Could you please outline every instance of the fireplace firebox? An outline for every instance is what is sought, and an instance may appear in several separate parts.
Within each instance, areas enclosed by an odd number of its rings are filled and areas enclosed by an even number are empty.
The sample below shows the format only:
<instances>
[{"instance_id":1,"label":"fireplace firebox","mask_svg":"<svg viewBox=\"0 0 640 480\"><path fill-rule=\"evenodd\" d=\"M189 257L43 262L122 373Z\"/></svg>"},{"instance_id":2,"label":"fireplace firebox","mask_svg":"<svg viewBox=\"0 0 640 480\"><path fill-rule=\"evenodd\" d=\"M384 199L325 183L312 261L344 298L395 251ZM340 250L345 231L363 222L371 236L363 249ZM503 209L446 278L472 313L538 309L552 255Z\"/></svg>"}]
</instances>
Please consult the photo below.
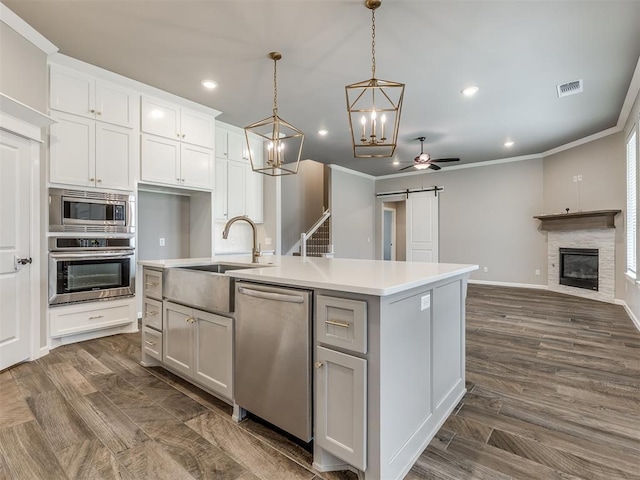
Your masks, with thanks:
<instances>
[{"instance_id":1,"label":"fireplace firebox","mask_svg":"<svg viewBox=\"0 0 640 480\"><path fill-rule=\"evenodd\" d=\"M598 291L598 249L570 248L559 248L560 257L559 284Z\"/></svg>"}]
</instances>

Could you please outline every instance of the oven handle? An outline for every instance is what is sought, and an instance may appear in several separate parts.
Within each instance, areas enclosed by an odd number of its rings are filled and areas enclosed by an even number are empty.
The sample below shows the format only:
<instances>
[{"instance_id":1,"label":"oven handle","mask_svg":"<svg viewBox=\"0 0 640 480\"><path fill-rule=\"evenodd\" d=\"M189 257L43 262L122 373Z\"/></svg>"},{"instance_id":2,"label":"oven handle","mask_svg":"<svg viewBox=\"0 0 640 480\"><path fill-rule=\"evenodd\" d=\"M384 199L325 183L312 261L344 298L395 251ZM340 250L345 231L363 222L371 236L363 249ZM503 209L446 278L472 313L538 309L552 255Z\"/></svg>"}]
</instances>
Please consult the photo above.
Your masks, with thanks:
<instances>
[{"instance_id":1,"label":"oven handle","mask_svg":"<svg viewBox=\"0 0 640 480\"><path fill-rule=\"evenodd\" d=\"M134 254L134 250L129 250L127 254L122 251L97 251L82 253L70 253L66 252L62 253L50 253L50 257L57 260L70 260L91 258L106 259L124 259L132 257Z\"/></svg>"}]
</instances>

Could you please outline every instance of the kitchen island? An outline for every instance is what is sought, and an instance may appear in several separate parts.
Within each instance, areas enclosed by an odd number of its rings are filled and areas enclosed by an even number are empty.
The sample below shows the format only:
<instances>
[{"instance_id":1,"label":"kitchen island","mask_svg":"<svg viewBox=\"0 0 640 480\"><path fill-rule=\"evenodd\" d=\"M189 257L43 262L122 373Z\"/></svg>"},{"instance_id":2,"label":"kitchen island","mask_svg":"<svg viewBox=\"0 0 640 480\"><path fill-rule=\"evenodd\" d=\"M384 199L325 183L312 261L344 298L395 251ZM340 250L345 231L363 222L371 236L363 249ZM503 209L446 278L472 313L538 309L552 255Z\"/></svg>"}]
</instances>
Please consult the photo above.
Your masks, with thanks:
<instances>
[{"instance_id":1,"label":"kitchen island","mask_svg":"<svg viewBox=\"0 0 640 480\"><path fill-rule=\"evenodd\" d=\"M365 480L398 479L405 475L465 393L465 302L468 276L478 266L360 260L270 256L259 259L265 264L226 272L229 277L258 285L302 288L311 292L312 315L309 369L313 371L314 468L320 471L351 469L357 471ZM250 256L230 257L139 262L151 271L193 265L249 263ZM226 364L228 373L223 398L234 404L232 367L234 362L232 357ZM228 328L233 343L234 312L228 312ZM166 352L156 352L155 358L165 365ZM196 383L207 388L208 384L197 379L197 367L193 376ZM154 364L152 359L143 353L143 364ZM237 419L241 417L237 404L234 409ZM192 320L198 316L192 312L185 315ZM233 344L225 353L233 356ZM242 301L236 293L236 304Z\"/></svg>"}]
</instances>

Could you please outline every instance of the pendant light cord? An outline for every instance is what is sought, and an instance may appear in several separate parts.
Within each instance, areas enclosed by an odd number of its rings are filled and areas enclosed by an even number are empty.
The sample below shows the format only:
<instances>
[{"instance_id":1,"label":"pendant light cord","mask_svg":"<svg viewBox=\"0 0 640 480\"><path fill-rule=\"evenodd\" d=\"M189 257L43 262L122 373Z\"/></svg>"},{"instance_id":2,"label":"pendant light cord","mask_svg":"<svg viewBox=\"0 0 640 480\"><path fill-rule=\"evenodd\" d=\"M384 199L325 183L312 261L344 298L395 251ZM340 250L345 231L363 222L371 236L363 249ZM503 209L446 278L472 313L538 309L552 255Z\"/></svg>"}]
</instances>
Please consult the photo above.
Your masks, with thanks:
<instances>
[{"instance_id":1,"label":"pendant light cord","mask_svg":"<svg viewBox=\"0 0 640 480\"><path fill-rule=\"evenodd\" d=\"M372 9L372 63L372 78L374 78L375 80L376 75L376 71L375 50L375 9Z\"/></svg>"},{"instance_id":2,"label":"pendant light cord","mask_svg":"<svg viewBox=\"0 0 640 480\"><path fill-rule=\"evenodd\" d=\"M278 111L277 102L277 59L274 58L274 76L273 74L274 90L273 111L274 116L277 115L277 109Z\"/></svg>"}]
</instances>

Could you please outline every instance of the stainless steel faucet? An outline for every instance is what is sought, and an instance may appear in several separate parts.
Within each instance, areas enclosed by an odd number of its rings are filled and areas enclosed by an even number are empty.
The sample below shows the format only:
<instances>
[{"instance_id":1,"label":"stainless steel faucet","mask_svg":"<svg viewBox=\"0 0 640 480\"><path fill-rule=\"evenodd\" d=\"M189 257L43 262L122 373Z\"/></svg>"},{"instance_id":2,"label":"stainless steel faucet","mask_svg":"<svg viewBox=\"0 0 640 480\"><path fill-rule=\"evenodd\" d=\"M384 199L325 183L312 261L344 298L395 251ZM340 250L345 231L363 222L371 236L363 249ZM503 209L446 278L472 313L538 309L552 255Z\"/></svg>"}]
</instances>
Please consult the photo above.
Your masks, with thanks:
<instances>
[{"instance_id":1,"label":"stainless steel faucet","mask_svg":"<svg viewBox=\"0 0 640 480\"><path fill-rule=\"evenodd\" d=\"M231 225L237 221L245 221L251 226L253 233L252 263L258 263L258 259L261 254L260 250L260 246L257 242L257 228L255 224L249 217L245 216L237 216L230 219L226 224L223 231L222 235L223 239L227 239Z\"/></svg>"}]
</instances>

